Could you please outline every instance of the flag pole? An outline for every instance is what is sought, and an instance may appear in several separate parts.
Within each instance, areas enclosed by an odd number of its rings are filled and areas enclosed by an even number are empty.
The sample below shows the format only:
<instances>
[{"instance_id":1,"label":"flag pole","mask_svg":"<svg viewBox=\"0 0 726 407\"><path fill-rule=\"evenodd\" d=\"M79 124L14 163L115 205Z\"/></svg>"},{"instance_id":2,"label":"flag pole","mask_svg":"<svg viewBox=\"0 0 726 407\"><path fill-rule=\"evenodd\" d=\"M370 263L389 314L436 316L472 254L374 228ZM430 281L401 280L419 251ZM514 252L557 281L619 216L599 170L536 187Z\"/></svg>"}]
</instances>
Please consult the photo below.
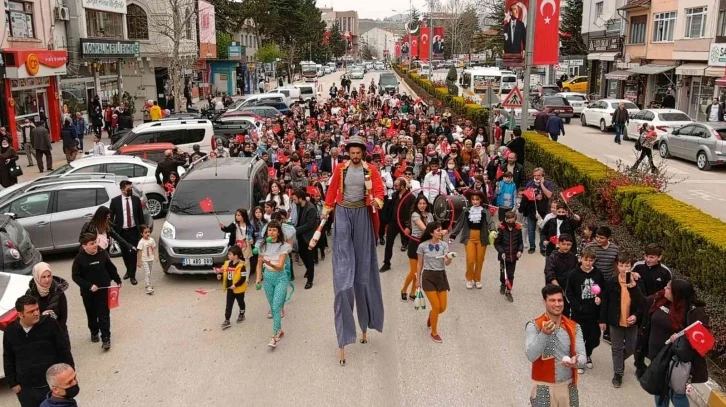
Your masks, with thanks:
<instances>
[{"instance_id":1,"label":"flag pole","mask_svg":"<svg viewBox=\"0 0 726 407\"><path fill-rule=\"evenodd\" d=\"M699 320L698 320L693 323L682 330L676 334L676 338L679 338L685 335L686 332L697 325L701 324L703 323ZM670 339L670 337L665 343L665 345L672 343Z\"/></svg>"}]
</instances>

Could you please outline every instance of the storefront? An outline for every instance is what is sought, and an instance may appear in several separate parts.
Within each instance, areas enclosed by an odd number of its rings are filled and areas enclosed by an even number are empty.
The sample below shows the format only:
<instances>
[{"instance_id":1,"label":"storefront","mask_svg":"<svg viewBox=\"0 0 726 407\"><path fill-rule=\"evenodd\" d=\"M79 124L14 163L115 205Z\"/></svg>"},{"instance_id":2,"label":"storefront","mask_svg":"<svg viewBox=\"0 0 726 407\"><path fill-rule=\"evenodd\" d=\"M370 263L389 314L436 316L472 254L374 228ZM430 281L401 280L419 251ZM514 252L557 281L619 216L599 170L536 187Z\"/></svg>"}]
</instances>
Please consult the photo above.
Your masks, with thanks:
<instances>
[{"instance_id":1,"label":"storefront","mask_svg":"<svg viewBox=\"0 0 726 407\"><path fill-rule=\"evenodd\" d=\"M708 64L704 63L688 63L680 65L676 69L678 93L679 94L677 108L685 112L695 121L706 121L706 116L705 109L710 105L714 94L714 88L713 81L704 75Z\"/></svg>"},{"instance_id":2,"label":"storefront","mask_svg":"<svg viewBox=\"0 0 726 407\"><path fill-rule=\"evenodd\" d=\"M222 95L224 93L231 95L237 94L237 68L239 65L239 61L209 61L211 89L214 96Z\"/></svg>"},{"instance_id":3,"label":"storefront","mask_svg":"<svg viewBox=\"0 0 726 407\"><path fill-rule=\"evenodd\" d=\"M17 127L17 123L27 118L34 121L45 120L48 125L52 140L57 141L60 136L60 122L61 112L59 102L57 75L66 75L67 59L67 52L63 50L21 49L7 49L2 51L6 69L6 73L4 81L5 101L4 106L10 134L12 135L14 147L19 148Z\"/></svg>"},{"instance_id":4,"label":"storefront","mask_svg":"<svg viewBox=\"0 0 726 407\"><path fill-rule=\"evenodd\" d=\"M615 62L622 52L622 38L619 36L612 36L608 37L590 38L588 41L588 50L589 52L587 57L590 67L588 75L588 93L597 95L602 98L603 97L616 98L622 92L620 80L608 80L605 75L610 72L615 70L616 63Z\"/></svg>"},{"instance_id":5,"label":"storefront","mask_svg":"<svg viewBox=\"0 0 726 407\"><path fill-rule=\"evenodd\" d=\"M632 61L626 56L623 61L616 62L616 68L617 70L608 74L612 78L616 78L622 82L621 86L622 90L621 97L632 102L642 109L644 105L644 96L646 89L646 82L648 81L641 80L641 75L632 74L627 70L639 67L641 63ZM647 77L642 76L642 80Z\"/></svg>"},{"instance_id":6,"label":"storefront","mask_svg":"<svg viewBox=\"0 0 726 407\"><path fill-rule=\"evenodd\" d=\"M676 98L677 103L678 96L675 91L676 87L676 82L675 65L671 65L672 61L665 61L659 64L657 60L655 63L640 66L628 70L629 73L639 75L642 81L646 82L643 107L654 108L660 108L664 97L671 92Z\"/></svg>"},{"instance_id":7,"label":"storefront","mask_svg":"<svg viewBox=\"0 0 726 407\"><path fill-rule=\"evenodd\" d=\"M713 97L718 97L722 102L726 101L726 44L722 43L711 44L709 55L708 66L703 73L712 80L714 84L714 93Z\"/></svg>"}]
</instances>

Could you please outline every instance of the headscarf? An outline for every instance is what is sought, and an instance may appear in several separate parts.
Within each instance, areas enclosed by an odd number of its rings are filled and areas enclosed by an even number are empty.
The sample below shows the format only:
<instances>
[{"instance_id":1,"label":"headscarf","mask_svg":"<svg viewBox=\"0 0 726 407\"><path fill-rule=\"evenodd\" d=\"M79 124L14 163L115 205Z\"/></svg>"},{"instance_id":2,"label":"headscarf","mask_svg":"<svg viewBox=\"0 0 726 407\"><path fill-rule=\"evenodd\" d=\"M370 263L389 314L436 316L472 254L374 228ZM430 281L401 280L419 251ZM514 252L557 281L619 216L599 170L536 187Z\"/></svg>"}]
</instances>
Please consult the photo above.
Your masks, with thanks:
<instances>
[{"instance_id":1,"label":"headscarf","mask_svg":"<svg viewBox=\"0 0 726 407\"><path fill-rule=\"evenodd\" d=\"M52 271L49 264L45 262L38 262L33 268L32 273L35 284L40 296L44 297L48 295L52 284L47 287L43 287L40 283L41 278L43 273L47 271L51 273L52 278Z\"/></svg>"}]
</instances>

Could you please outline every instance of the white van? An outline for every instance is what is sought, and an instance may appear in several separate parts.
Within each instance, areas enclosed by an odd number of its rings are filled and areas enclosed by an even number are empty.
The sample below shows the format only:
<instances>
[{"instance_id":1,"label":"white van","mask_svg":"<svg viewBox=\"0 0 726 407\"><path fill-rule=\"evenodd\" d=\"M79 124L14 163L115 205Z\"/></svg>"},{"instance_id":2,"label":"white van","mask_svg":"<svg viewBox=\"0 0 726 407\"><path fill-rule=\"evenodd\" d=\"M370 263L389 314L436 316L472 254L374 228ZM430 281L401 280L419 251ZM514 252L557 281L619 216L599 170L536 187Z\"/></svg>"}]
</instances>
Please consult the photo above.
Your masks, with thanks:
<instances>
[{"instance_id":1,"label":"white van","mask_svg":"<svg viewBox=\"0 0 726 407\"><path fill-rule=\"evenodd\" d=\"M192 119L190 120L181 120L155 121L141 124L135 127L106 149L106 155L114 155L122 147L129 145L135 145L153 143L170 143L178 147L183 151L191 154L193 151L193 145L199 144L202 150L210 151L214 149L214 129L211 121L204 119Z\"/></svg>"},{"instance_id":2,"label":"white van","mask_svg":"<svg viewBox=\"0 0 726 407\"><path fill-rule=\"evenodd\" d=\"M286 97L283 93L275 92L273 93L254 94L242 99L238 100L228 107L226 111L236 111L246 107L254 106L263 102L271 102L286 103Z\"/></svg>"},{"instance_id":3,"label":"white van","mask_svg":"<svg viewBox=\"0 0 726 407\"><path fill-rule=\"evenodd\" d=\"M303 99L303 100L307 102L311 99L316 97L316 94L314 85L307 84L301 83L297 83L292 85L299 90L299 94Z\"/></svg>"},{"instance_id":4,"label":"white van","mask_svg":"<svg viewBox=\"0 0 726 407\"><path fill-rule=\"evenodd\" d=\"M289 106L299 101L300 91L297 87L292 86L290 87L279 87L275 89L268 91L267 94L276 93L280 93L286 96L284 102Z\"/></svg>"}]
</instances>

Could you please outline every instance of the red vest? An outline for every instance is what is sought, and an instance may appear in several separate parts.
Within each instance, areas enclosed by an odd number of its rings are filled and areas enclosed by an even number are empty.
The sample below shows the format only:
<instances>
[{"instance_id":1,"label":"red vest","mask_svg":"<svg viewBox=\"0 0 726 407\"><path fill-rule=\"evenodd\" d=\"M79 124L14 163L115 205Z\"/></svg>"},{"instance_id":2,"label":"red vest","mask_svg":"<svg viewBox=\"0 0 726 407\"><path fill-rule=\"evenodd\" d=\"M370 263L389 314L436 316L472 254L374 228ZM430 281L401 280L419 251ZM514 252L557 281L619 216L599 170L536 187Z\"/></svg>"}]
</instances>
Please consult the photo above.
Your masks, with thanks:
<instances>
[{"instance_id":1,"label":"red vest","mask_svg":"<svg viewBox=\"0 0 726 407\"><path fill-rule=\"evenodd\" d=\"M532 372L531 376L534 381L549 383L555 383L555 364L561 361L555 360L554 356L545 358L544 356L541 356L532 363ZM562 316L560 327L566 331L570 339L570 356L576 355L576 323L570 319ZM534 320L535 326L541 331L544 324L550 319L544 314ZM578 374L577 369L573 367L573 384L577 386Z\"/></svg>"}]
</instances>

